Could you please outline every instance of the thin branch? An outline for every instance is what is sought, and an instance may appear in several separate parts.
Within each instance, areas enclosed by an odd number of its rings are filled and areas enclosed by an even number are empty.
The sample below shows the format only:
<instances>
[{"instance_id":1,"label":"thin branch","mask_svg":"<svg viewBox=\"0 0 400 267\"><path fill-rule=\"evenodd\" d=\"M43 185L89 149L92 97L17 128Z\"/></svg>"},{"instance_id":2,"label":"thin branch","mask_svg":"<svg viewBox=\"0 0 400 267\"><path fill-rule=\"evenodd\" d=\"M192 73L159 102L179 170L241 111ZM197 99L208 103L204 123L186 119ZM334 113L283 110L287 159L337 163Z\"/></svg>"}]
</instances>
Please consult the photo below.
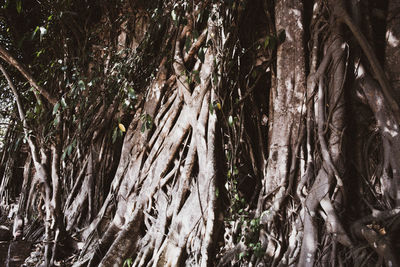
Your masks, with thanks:
<instances>
[{"instance_id":1,"label":"thin branch","mask_svg":"<svg viewBox=\"0 0 400 267\"><path fill-rule=\"evenodd\" d=\"M208 28L204 29L200 36L198 38L196 42L194 42L190 48L190 49L186 56L185 54L184 61L186 63L194 57L200 48L204 43L207 37L207 29Z\"/></svg>"},{"instance_id":2,"label":"thin branch","mask_svg":"<svg viewBox=\"0 0 400 267\"><path fill-rule=\"evenodd\" d=\"M181 54L181 42L185 35L185 34L189 29L190 28L186 27L182 30L181 36L176 40L174 56L174 61L173 66L177 79L177 83L179 91L179 96L185 100L185 102L189 103L191 98L191 94L187 80L186 69L184 65L184 61Z\"/></svg>"},{"instance_id":3,"label":"thin branch","mask_svg":"<svg viewBox=\"0 0 400 267\"><path fill-rule=\"evenodd\" d=\"M57 104L57 100L54 96L39 85L38 84L27 70L11 55L1 46L0 47L0 57L4 60L9 64L15 67L28 81L33 88L34 88L42 95L53 105Z\"/></svg>"},{"instance_id":4,"label":"thin branch","mask_svg":"<svg viewBox=\"0 0 400 267\"><path fill-rule=\"evenodd\" d=\"M45 183L46 188L50 187L49 186L45 178L47 175L45 174L45 170L43 166L39 161L39 157L37 148L34 143L29 132L29 127L27 123L25 113L23 109L22 103L20 99L16 88L8 74L2 65L1 63L0 65L0 69L3 74L8 82L9 85L13 93L17 103L17 106L20 118L23 124L24 132L29 145L34 163L38 174L42 176Z\"/></svg>"},{"instance_id":5,"label":"thin branch","mask_svg":"<svg viewBox=\"0 0 400 267\"><path fill-rule=\"evenodd\" d=\"M28 127L26 120L25 113L23 109L23 107L17 91L11 79L8 74L4 68L2 64L0 64L0 69L3 74L5 77L14 95L16 101L19 114L19 116L23 124L24 130L25 131L27 131Z\"/></svg>"}]
</instances>

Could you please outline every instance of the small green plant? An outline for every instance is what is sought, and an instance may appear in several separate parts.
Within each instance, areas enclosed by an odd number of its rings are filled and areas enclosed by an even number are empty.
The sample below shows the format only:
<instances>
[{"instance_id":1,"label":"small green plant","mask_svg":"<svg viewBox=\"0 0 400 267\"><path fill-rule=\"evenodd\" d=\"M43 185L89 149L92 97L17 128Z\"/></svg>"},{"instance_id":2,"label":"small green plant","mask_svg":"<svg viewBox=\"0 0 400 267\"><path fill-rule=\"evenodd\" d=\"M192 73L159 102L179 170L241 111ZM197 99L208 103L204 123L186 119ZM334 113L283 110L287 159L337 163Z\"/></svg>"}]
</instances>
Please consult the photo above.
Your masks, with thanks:
<instances>
[{"instance_id":1,"label":"small green plant","mask_svg":"<svg viewBox=\"0 0 400 267\"><path fill-rule=\"evenodd\" d=\"M133 261L132 258L128 258L124 261L123 266L124 267L131 267L133 265Z\"/></svg>"},{"instance_id":2,"label":"small green plant","mask_svg":"<svg viewBox=\"0 0 400 267\"><path fill-rule=\"evenodd\" d=\"M153 118L148 114L145 114L141 115L141 120L143 121L142 125L141 130L142 133L146 131L146 130L150 130L152 128L153 124Z\"/></svg>"}]
</instances>

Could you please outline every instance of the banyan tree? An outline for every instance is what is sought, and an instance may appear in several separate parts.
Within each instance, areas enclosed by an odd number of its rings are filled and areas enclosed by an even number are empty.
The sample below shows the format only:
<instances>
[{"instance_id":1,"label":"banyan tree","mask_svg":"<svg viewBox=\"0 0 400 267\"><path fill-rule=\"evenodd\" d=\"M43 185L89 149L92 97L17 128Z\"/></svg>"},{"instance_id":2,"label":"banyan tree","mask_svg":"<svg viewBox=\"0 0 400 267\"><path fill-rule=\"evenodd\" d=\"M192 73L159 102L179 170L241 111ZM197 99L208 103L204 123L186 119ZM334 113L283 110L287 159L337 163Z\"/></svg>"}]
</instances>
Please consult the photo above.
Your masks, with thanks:
<instances>
[{"instance_id":1,"label":"banyan tree","mask_svg":"<svg viewBox=\"0 0 400 267\"><path fill-rule=\"evenodd\" d=\"M14 239L25 238L42 243L42 264L48 266L234 266L399 266L400 200L400 1L313 0L205 0L140 1L15 0L2 3L0 14L1 125L0 136L0 194L3 210L15 202Z\"/></svg>"}]
</instances>

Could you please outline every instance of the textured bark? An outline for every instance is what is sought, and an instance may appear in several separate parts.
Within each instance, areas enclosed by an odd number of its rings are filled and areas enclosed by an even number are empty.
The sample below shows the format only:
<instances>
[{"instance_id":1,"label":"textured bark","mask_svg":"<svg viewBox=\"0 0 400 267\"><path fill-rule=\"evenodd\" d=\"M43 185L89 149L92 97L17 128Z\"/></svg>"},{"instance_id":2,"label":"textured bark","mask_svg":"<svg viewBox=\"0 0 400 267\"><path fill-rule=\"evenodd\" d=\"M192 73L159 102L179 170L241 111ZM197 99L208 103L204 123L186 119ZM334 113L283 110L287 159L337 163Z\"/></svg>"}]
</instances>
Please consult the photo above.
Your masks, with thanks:
<instances>
[{"instance_id":1,"label":"textured bark","mask_svg":"<svg viewBox=\"0 0 400 267\"><path fill-rule=\"evenodd\" d=\"M398 0L389 0L386 18L385 3L369 1L311 1L289 0L265 1L136 1L99 3L99 17L91 24L92 14L83 21L72 0L71 9L50 22L48 30L63 43L58 49L32 59L32 63L0 47L0 57L20 73L12 78L0 67L14 95L20 120L7 136L14 140L23 128L30 154L25 164L18 215L15 221L15 237L23 231L24 216L43 220L45 265L57 264L57 256L65 256L73 266L121 266L129 262L134 266L333 266L398 265L396 234L399 230L400 176L399 94ZM0 197L6 197L19 163L13 153L3 151L1 161L2 183ZM37 73L45 65L68 68L62 71ZM17 81L24 77L38 93L21 92L27 86ZM71 242L76 257L59 254ZM379 58L383 53L381 35L386 31L385 58ZM36 83L35 75L49 82L45 91L43 81ZM12 17L16 10L10 10L4 18ZM27 70L15 58L31 67ZM35 107L29 107L36 98Z\"/></svg>"},{"instance_id":2,"label":"textured bark","mask_svg":"<svg viewBox=\"0 0 400 267\"><path fill-rule=\"evenodd\" d=\"M282 231L288 233L292 231L299 235L295 218L290 218L293 224L286 229L279 228L280 220L276 218L282 209L285 199L293 189L296 177L304 171L296 169L298 165L297 158L299 154L298 144L300 140L302 123L302 117L305 113L306 78L305 67L305 56L304 47L303 5L301 1L283 1L277 1L275 8L275 26L278 32L284 30L287 38L278 48L277 55L277 63L274 86L272 87L270 99L271 108L269 116L269 127L268 150L269 158L264 173L263 188L260 193L257 211L262 217L261 222L264 228L260 234L268 236L262 245L266 250L267 256L271 258L273 264L277 264L284 251L279 243L288 241ZM296 249L295 245L289 248L293 253ZM285 217L291 214L281 214Z\"/></svg>"},{"instance_id":3,"label":"textured bark","mask_svg":"<svg viewBox=\"0 0 400 267\"><path fill-rule=\"evenodd\" d=\"M144 266L152 264L158 265L175 266L184 262L208 266L213 258L209 257L214 234L216 201L215 197L216 163L215 138L216 114L210 113L209 106L215 99L214 86L211 82L211 74L214 67L215 50L212 46L208 48L203 62L199 61L195 67L199 72L199 82L194 86L189 82L184 67L197 52L189 52L186 57L182 56L182 44L187 36L188 26L179 33L175 46L174 74L170 78L165 58L161 63L158 75L148 90L148 94L142 111L135 116L139 119L144 116L152 118L152 127L140 131L147 121L134 119L127 131L123 147L121 160L111 187L111 191L97 218L88 229L86 233L88 246L82 251L82 258L77 264L87 264L91 266L120 266L131 254L135 257L134 266ZM195 51L208 40L213 43L218 33L211 19L208 24L208 38L200 37L200 42L194 43L192 47ZM103 224L109 214L108 207L112 198L116 201L115 215L110 223ZM105 233L98 238L93 235L97 232ZM201 255L190 251L202 251Z\"/></svg>"},{"instance_id":4,"label":"textured bark","mask_svg":"<svg viewBox=\"0 0 400 267\"><path fill-rule=\"evenodd\" d=\"M276 24L277 31L285 30L286 38L285 42L280 45L277 52L277 68L275 88L271 91L272 109L270 116L269 151L269 161L267 167L265 181L265 194L267 195L276 190L280 191L277 197L279 200L283 194L287 189L288 183L291 154L296 153L295 148L300 134L301 118L304 113L304 100L306 84L304 44L303 36L304 34L302 22L303 6L300 1L278 1L275 8ZM276 206L279 210L280 205Z\"/></svg>"},{"instance_id":5,"label":"textured bark","mask_svg":"<svg viewBox=\"0 0 400 267\"><path fill-rule=\"evenodd\" d=\"M390 82L395 93L395 98L399 104L400 94L400 75L399 71L400 65L400 55L399 51L400 43L400 18L399 14L400 6L400 0L389 0L387 9L388 11L387 15L386 38L385 61L385 67L388 78Z\"/></svg>"}]
</instances>

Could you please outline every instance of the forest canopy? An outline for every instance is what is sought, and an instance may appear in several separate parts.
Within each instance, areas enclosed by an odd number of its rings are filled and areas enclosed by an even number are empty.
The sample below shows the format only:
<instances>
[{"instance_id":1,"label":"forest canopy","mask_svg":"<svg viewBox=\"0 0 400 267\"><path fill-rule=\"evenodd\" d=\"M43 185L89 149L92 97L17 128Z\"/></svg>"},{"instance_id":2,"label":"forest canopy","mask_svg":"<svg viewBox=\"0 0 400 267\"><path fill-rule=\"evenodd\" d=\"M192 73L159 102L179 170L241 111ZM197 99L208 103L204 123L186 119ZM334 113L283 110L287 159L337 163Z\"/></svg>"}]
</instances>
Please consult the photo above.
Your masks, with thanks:
<instances>
[{"instance_id":1,"label":"forest canopy","mask_svg":"<svg viewBox=\"0 0 400 267\"><path fill-rule=\"evenodd\" d=\"M226 266L399 266L400 234L400 0L367 1L301 0L177 0L165 1L119 0L102 1L90 0L8 0L0 2L0 224L9 227L14 242L22 240L39 251L39 256L26 262L34 266Z\"/></svg>"}]
</instances>

